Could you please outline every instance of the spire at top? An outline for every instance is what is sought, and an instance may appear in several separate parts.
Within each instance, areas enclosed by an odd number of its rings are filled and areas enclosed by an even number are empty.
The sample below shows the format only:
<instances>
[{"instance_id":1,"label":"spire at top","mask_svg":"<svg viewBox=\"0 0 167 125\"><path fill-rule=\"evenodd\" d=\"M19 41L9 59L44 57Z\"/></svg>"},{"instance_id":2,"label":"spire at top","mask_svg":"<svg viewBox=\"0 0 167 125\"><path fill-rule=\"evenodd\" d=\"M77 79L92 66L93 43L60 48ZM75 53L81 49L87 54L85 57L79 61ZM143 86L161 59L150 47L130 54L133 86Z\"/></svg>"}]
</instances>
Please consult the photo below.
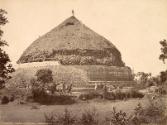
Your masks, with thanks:
<instances>
[{"instance_id":1,"label":"spire at top","mask_svg":"<svg viewBox=\"0 0 167 125\"><path fill-rule=\"evenodd\" d=\"M72 16L74 16L74 10L72 10Z\"/></svg>"}]
</instances>

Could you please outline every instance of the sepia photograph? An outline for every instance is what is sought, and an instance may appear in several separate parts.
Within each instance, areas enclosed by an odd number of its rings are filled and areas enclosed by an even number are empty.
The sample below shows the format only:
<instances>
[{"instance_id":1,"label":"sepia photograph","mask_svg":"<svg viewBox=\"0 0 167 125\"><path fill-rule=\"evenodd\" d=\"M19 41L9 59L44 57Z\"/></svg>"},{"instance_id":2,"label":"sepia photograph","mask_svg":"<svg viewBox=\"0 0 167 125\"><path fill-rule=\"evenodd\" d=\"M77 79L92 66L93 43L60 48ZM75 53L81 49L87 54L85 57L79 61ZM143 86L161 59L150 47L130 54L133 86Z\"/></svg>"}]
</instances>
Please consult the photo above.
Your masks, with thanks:
<instances>
[{"instance_id":1,"label":"sepia photograph","mask_svg":"<svg viewBox=\"0 0 167 125\"><path fill-rule=\"evenodd\" d=\"M0 125L167 125L167 0L0 0Z\"/></svg>"}]
</instances>

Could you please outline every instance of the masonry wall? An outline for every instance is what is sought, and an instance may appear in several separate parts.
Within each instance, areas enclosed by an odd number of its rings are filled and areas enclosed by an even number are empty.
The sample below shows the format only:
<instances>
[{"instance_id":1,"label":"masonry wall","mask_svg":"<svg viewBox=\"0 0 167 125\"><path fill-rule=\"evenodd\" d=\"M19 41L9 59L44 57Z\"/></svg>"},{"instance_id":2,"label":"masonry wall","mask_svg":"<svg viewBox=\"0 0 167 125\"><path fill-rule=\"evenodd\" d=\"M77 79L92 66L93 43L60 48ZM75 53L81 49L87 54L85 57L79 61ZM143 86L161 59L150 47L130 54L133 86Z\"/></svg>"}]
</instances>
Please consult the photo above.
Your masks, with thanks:
<instances>
[{"instance_id":1,"label":"masonry wall","mask_svg":"<svg viewBox=\"0 0 167 125\"><path fill-rule=\"evenodd\" d=\"M133 76L130 68L128 67L121 67L111 66L91 65L70 65L66 66L54 63L54 65L50 65L52 64L46 65L47 63L42 64L38 63L38 65L31 65L35 63L33 63L31 64L23 65L22 67L20 64L20 68L18 68L14 74L15 74L11 80L12 81L16 83L19 83L20 81L19 79L27 81L29 84L29 82L33 76L34 78L36 73L39 69L46 68L48 68L52 70L53 74L53 78L55 83L60 83L72 84L78 87L81 86L86 86L93 83L93 84L97 82L107 83L116 84L120 84L129 82L133 81Z\"/></svg>"}]
</instances>

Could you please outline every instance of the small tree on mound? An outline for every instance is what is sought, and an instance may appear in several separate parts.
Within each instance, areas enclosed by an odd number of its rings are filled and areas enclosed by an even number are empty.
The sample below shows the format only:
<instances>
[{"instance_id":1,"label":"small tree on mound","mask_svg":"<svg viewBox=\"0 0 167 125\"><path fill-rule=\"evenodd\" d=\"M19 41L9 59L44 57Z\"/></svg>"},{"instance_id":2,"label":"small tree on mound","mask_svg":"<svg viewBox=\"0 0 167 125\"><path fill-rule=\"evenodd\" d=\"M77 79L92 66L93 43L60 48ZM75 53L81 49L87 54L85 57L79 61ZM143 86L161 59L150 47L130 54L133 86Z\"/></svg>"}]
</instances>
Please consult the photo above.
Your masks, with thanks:
<instances>
[{"instance_id":1,"label":"small tree on mound","mask_svg":"<svg viewBox=\"0 0 167 125\"><path fill-rule=\"evenodd\" d=\"M52 83L53 81L52 71L49 69L41 69L36 72L37 79L33 79L31 80L32 88L33 89L32 92L34 97L42 96L47 93L44 91L47 90L49 87L49 83Z\"/></svg>"},{"instance_id":2,"label":"small tree on mound","mask_svg":"<svg viewBox=\"0 0 167 125\"><path fill-rule=\"evenodd\" d=\"M37 78L37 81L41 82L45 84L48 83L53 82L52 71L49 69L41 69L39 70L38 70L36 74Z\"/></svg>"},{"instance_id":3,"label":"small tree on mound","mask_svg":"<svg viewBox=\"0 0 167 125\"><path fill-rule=\"evenodd\" d=\"M41 69L39 70L38 70L36 74L37 78L37 81L41 83L42 85L42 89L44 89L48 88L48 83L52 83L53 81L52 71L49 69Z\"/></svg>"},{"instance_id":4,"label":"small tree on mound","mask_svg":"<svg viewBox=\"0 0 167 125\"><path fill-rule=\"evenodd\" d=\"M3 31L1 30L1 26L5 25L8 21L6 17L4 15L8 13L4 10L2 9L0 9L0 89L4 87L5 81L6 79L11 78L9 77L11 76L7 75L15 70L13 69L11 64L9 64L10 60L8 55L2 48L2 47L7 46L8 46L7 42L4 40L2 40Z\"/></svg>"}]
</instances>

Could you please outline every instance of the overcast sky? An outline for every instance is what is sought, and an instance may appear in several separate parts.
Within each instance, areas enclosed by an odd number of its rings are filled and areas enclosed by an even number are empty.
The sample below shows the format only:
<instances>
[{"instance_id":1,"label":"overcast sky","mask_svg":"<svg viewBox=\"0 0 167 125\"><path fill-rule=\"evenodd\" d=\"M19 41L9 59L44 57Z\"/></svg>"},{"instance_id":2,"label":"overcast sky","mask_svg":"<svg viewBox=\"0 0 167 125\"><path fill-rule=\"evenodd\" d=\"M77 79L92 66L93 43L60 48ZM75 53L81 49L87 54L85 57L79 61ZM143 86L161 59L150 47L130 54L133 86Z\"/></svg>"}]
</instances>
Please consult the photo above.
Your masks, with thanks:
<instances>
[{"instance_id":1,"label":"overcast sky","mask_svg":"<svg viewBox=\"0 0 167 125\"><path fill-rule=\"evenodd\" d=\"M35 40L40 36L41 36L55 27L64 20L72 15L71 10L74 9L76 17L83 23L89 27L93 30L106 38L112 42L120 51L122 55L123 61L129 66L136 72L142 71L146 72L150 72L156 75L161 71L167 69L167 65L163 64L159 59L160 50L160 46L159 41L163 39L167 39L167 0L0 0L0 8L5 9L8 13L7 15L9 22L3 29L5 32L3 37L10 45L7 49L8 52L13 64L15 64L18 59L26 48Z\"/></svg>"}]
</instances>

